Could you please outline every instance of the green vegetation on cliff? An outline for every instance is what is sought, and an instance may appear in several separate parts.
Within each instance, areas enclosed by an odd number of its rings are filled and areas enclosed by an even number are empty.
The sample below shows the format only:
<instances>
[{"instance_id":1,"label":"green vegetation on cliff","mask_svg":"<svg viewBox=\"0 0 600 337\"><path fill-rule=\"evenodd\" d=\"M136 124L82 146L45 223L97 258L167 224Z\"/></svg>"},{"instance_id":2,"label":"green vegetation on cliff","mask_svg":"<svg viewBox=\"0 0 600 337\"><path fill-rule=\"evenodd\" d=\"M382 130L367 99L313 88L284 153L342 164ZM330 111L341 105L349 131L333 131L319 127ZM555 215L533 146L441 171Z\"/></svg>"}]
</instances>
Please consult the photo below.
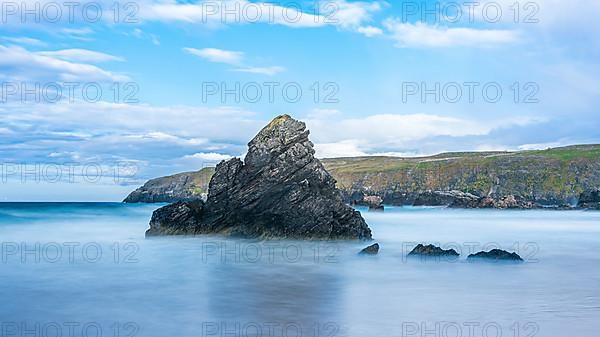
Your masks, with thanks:
<instances>
[{"instance_id":1,"label":"green vegetation on cliff","mask_svg":"<svg viewBox=\"0 0 600 337\"><path fill-rule=\"evenodd\" d=\"M208 191L208 185L215 170L215 167L207 167L199 171L179 173L174 175L157 178L148 181L141 187L130 193L124 201L132 203L141 202L153 203L154 202L170 202L186 200L190 200L198 198L204 198Z\"/></svg>"},{"instance_id":2,"label":"green vegetation on cliff","mask_svg":"<svg viewBox=\"0 0 600 337\"><path fill-rule=\"evenodd\" d=\"M324 159L323 163L327 169L337 180L337 185L348 198L355 194L380 195L387 203L402 204L416 194L428 191L447 191L454 190L471 193L477 195L499 197L507 195L514 195L528 200L551 204L561 204L575 201L582 192L600 188L600 145L578 145L544 150L512 152L467 152L447 153L424 157L407 158L387 157L363 157ZM198 195L206 192L212 171L206 169L196 172L182 173L189 177L179 194L183 196ZM163 187L167 181L175 180L178 175L160 178Z\"/></svg>"}]
</instances>

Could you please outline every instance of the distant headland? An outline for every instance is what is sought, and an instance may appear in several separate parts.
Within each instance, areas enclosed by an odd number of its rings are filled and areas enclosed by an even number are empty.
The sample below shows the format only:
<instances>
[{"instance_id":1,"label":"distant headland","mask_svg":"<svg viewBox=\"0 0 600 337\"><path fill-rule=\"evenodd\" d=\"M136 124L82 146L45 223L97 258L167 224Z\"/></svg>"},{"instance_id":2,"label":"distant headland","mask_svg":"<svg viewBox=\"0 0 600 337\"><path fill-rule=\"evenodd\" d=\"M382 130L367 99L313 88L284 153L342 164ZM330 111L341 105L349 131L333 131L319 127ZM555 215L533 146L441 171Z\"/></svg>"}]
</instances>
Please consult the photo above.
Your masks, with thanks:
<instances>
[{"instance_id":1,"label":"distant headland","mask_svg":"<svg viewBox=\"0 0 600 337\"><path fill-rule=\"evenodd\" d=\"M323 167L333 176L345 202L354 205L367 205L370 197L380 197L386 205L443 206L462 208L511 208L524 209L548 207L561 209L588 208L600 209L600 145L575 145L544 150L509 152L473 152L445 153L432 156L407 158L391 157L357 157L322 159ZM198 171L186 172L150 180L127 196L124 202L133 203L172 202L206 199L210 180L216 170L212 166Z\"/></svg>"}]
</instances>

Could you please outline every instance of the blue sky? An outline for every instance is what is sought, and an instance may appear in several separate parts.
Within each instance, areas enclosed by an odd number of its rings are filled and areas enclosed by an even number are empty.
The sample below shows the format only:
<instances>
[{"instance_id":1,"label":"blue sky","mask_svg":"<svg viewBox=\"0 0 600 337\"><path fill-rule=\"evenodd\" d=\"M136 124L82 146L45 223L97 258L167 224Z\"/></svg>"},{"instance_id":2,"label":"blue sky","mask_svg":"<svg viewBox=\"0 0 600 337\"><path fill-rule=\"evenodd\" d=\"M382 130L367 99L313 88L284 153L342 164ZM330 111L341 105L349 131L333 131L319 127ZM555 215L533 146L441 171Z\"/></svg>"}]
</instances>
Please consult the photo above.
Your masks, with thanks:
<instances>
[{"instance_id":1,"label":"blue sky","mask_svg":"<svg viewBox=\"0 0 600 337\"><path fill-rule=\"evenodd\" d=\"M209 166L223 159L244 154L247 141L271 118L285 112L307 122L319 157L370 155L418 156L448 151L483 150L514 150L599 142L600 44L598 40L600 5L585 0L483 1L469 8L469 2L441 1L282 1L265 3L253 1L167 1L120 2L118 15L113 1L81 2L74 8L71 18L64 2L22 2L1 1L0 14L0 114L0 149L6 178L0 200L117 200L146 178ZM92 183L86 180L49 182L47 177L32 182L33 172L22 181L20 164L40 165L39 173L49 166L75 162L81 167L103 167L102 179ZM114 163L135 163L135 179L112 179ZM48 99L56 90L55 84L60 85L62 95L55 102ZM90 99L97 86L103 91L97 102ZM241 94L239 100L231 93L221 97L222 88ZM65 83L77 83L70 98ZM23 87L38 93L23 96ZM93 87L84 97L82 87ZM97 21L92 18L98 11L103 15ZM303 93L294 100L298 87ZM263 95L256 99L257 87Z\"/></svg>"}]
</instances>

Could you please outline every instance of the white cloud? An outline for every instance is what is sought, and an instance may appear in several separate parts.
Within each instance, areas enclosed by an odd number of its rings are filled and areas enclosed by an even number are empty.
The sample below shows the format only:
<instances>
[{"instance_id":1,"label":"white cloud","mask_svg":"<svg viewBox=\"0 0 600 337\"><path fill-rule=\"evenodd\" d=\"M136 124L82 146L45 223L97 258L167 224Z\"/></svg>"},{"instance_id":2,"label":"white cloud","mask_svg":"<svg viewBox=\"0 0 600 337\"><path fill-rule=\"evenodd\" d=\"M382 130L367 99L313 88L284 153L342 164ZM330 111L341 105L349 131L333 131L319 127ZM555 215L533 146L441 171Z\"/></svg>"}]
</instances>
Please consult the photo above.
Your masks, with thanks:
<instances>
[{"instance_id":1,"label":"white cloud","mask_svg":"<svg viewBox=\"0 0 600 337\"><path fill-rule=\"evenodd\" d=\"M372 15L382 9L386 3L380 1L370 2L349 2L345 0L329 1L318 1L315 5L319 7L318 13L313 6L312 10L301 11L299 5L293 2L285 6L264 2L252 2L245 0L232 0L215 2L211 1L203 1L195 3L182 3L171 0L143 5L140 9L140 15L144 20L170 22L181 22L195 24L202 24L206 27L213 28L224 25L258 23L281 25L294 28L312 28L328 26L336 26L344 29L355 30L372 19Z\"/></svg>"},{"instance_id":2,"label":"white cloud","mask_svg":"<svg viewBox=\"0 0 600 337\"><path fill-rule=\"evenodd\" d=\"M332 143L315 143L315 156L319 158L329 158L352 157L380 156L393 157L412 157L425 155L423 153L415 152L397 152L393 151L387 152L365 152L365 150L360 148L364 146L364 144L359 144L362 142L355 140L346 140Z\"/></svg>"},{"instance_id":3,"label":"white cloud","mask_svg":"<svg viewBox=\"0 0 600 337\"><path fill-rule=\"evenodd\" d=\"M85 27L81 28L64 28L60 31L64 37L75 40L84 41L92 41L93 39L90 35L94 34L94 30L88 27Z\"/></svg>"},{"instance_id":4,"label":"white cloud","mask_svg":"<svg viewBox=\"0 0 600 337\"><path fill-rule=\"evenodd\" d=\"M151 142L158 141L166 143L170 143L185 146L198 146L208 144L209 140L205 138L187 138L170 134L168 133L157 131L153 131L141 134L137 134L125 135L124 137L134 141L138 140Z\"/></svg>"},{"instance_id":5,"label":"white cloud","mask_svg":"<svg viewBox=\"0 0 600 337\"><path fill-rule=\"evenodd\" d=\"M518 146L518 150L544 150L544 149L560 147L570 144L570 142L561 140L558 141L543 143L525 144Z\"/></svg>"},{"instance_id":6,"label":"white cloud","mask_svg":"<svg viewBox=\"0 0 600 337\"><path fill-rule=\"evenodd\" d=\"M251 67L234 69L234 71L239 72L251 73L256 74L261 74L265 75L272 76L285 71L286 70L284 67L276 66L273 66L269 67Z\"/></svg>"},{"instance_id":7,"label":"white cloud","mask_svg":"<svg viewBox=\"0 0 600 337\"><path fill-rule=\"evenodd\" d=\"M424 140L440 137L452 137L485 136L498 129L517 126L525 126L546 121L541 118L513 116L495 120L479 120L428 114L381 114L358 118L350 118L342 119L334 117L318 117L306 120L308 126L311 131L312 138L317 146L320 157L351 156L391 152L409 153L415 151L401 151L404 149Z\"/></svg>"},{"instance_id":8,"label":"white cloud","mask_svg":"<svg viewBox=\"0 0 600 337\"><path fill-rule=\"evenodd\" d=\"M284 67L278 66L258 67L245 65L244 60L245 56L243 52L225 50L213 48L195 49L197 48L183 48L184 51L196 56L200 57L210 62L221 63L237 66L239 66L232 71L273 76L286 70Z\"/></svg>"},{"instance_id":9,"label":"white cloud","mask_svg":"<svg viewBox=\"0 0 600 337\"><path fill-rule=\"evenodd\" d=\"M70 81L97 81L124 82L130 80L127 76L111 72L90 64L65 61L56 57L44 55L29 51L21 47L13 46L8 47L0 45L0 67L2 67L8 80L31 81L55 81L59 82Z\"/></svg>"},{"instance_id":10,"label":"white cloud","mask_svg":"<svg viewBox=\"0 0 600 337\"><path fill-rule=\"evenodd\" d=\"M105 102L89 103L77 100L73 103L63 100L55 104L11 102L0 105L0 113L3 117L0 126L14 133L11 139L17 140L21 151L18 155L29 156L43 148L45 155L53 152L78 151L85 155L111 156L116 155L143 160L151 158L159 162L165 158L177 158L189 153L190 149L199 152L212 152L241 153L238 148L245 148L245 144L260 128L265 122L254 118L254 113L241 109L226 107L211 108L183 106L154 106L139 104L121 104ZM6 150L6 145L1 145L0 149ZM33 133L29 126L36 126Z\"/></svg>"},{"instance_id":11,"label":"white cloud","mask_svg":"<svg viewBox=\"0 0 600 337\"><path fill-rule=\"evenodd\" d=\"M134 28L131 32L132 33L125 33L125 35L132 36L138 39L145 40L149 40L153 45L158 46L160 45L160 41L158 37L156 35L147 33L142 30L138 28Z\"/></svg>"},{"instance_id":12,"label":"white cloud","mask_svg":"<svg viewBox=\"0 0 600 337\"><path fill-rule=\"evenodd\" d=\"M65 34L66 34L82 36L85 35L90 35L94 33L94 32L91 28L87 27L84 27L80 28L64 28L60 31Z\"/></svg>"},{"instance_id":13,"label":"white cloud","mask_svg":"<svg viewBox=\"0 0 600 337\"><path fill-rule=\"evenodd\" d=\"M183 50L191 54L202 58L211 62L222 63L233 65L237 65L240 64L244 57L244 53L235 51L231 51L213 48L195 49L197 48L183 48Z\"/></svg>"},{"instance_id":14,"label":"white cloud","mask_svg":"<svg viewBox=\"0 0 600 337\"><path fill-rule=\"evenodd\" d=\"M18 44L21 44L35 46L45 46L48 45L44 42L40 40L32 38L26 37L2 37L3 40Z\"/></svg>"},{"instance_id":15,"label":"white cloud","mask_svg":"<svg viewBox=\"0 0 600 337\"><path fill-rule=\"evenodd\" d=\"M371 26L367 26L361 27L363 26L359 27L358 26L357 32L358 32L368 37L372 37L381 35L383 34L383 30L377 27Z\"/></svg>"},{"instance_id":16,"label":"white cloud","mask_svg":"<svg viewBox=\"0 0 600 337\"><path fill-rule=\"evenodd\" d=\"M83 49L64 49L66 50L51 51L47 51L37 52L38 55L48 56L69 61L84 62L99 62L120 61L124 61L124 59L120 57L115 56L104 53Z\"/></svg>"},{"instance_id":17,"label":"white cloud","mask_svg":"<svg viewBox=\"0 0 600 337\"><path fill-rule=\"evenodd\" d=\"M361 27L364 23L372 20L372 15L382 10L385 5L378 1L372 2L359 2L337 1L330 2L324 1L324 5L333 4L339 7L333 11L333 19L338 20L337 24L343 27L348 28L357 29Z\"/></svg>"},{"instance_id":18,"label":"white cloud","mask_svg":"<svg viewBox=\"0 0 600 337\"><path fill-rule=\"evenodd\" d=\"M206 153L202 152L200 153L195 153L191 155L186 155L182 158L185 159L191 159L207 161L218 161L227 160L233 158L231 155L221 154L212 152Z\"/></svg>"},{"instance_id":19,"label":"white cloud","mask_svg":"<svg viewBox=\"0 0 600 337\"><path fill-rule=\"evenodd\" d=\"M398 47L490 47L500 45L513 43L519 40L519 33L511 30L487 29L459 28L450 28L437 25L430 25L420 22L414 24L410 23L404 23L397 19L389 19L384 22L384 26Z\"/></svg>"},{"instance_id":20,"label":"white cloud","mask_svg":"<svg viewBox=\"0 0 600 337\"><path fill-rule=\"evenodd\" d=\"M366 156L367 153L359 149L359 146L355 140L346 140L344 141L328 143L315 143L315 155L319 158L349 157Z\"/></svg>"}]
</instances>

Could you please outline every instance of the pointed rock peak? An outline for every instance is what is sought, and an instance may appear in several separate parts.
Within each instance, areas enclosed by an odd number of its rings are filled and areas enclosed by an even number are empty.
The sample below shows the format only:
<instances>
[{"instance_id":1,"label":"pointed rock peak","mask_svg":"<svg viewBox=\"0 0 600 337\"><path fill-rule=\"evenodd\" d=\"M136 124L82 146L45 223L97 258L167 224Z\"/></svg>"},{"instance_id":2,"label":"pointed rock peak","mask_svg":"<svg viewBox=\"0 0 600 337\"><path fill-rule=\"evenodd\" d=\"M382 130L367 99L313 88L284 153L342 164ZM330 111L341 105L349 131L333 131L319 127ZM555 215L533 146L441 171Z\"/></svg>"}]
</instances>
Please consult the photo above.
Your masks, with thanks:
<instances>
[{"instance_id":1,"label":"pointed rock peak","mask_svg":"<svg viewBox=\"0 0 600 337\"><path fill-rule=\"evenodd\" d=\"M251 148L258 143L263 143L269 147L285 145L298 140L303 137L307 138L308 134L305 123L299 121L286 114L275 117L269 124L268 124L252 139L248 145Z\"/></svg>"},{"instance_id":2,"label":"pointed rock peak","mask_svg":"<svg viewBox=\"0 0 600 337\"><path fill-rule=\"evenodd\" d=\"M283 153L290 151L292 152L287 160L296 161L302 157L306 157L311 160L314 153L313 145L308 139L309 132L304 123L294 119L288 115L282 115L275 118L256 135L248 144L248 150L244 162L247 165L259 168L264 166L273 162L273 158L279 156Z\"/></svg>"},{"instance_id":3,"label":"pointed rock peak","mask_svg":"<svg viewBox=\"0 0 600 337\"><path fill-rule=\"evenodd\" d=\"M268 129L273 128L280 124L281 124L293 118L287 114L283 114L274 118L266 127Z\"/></svg>"}]
</instances>

